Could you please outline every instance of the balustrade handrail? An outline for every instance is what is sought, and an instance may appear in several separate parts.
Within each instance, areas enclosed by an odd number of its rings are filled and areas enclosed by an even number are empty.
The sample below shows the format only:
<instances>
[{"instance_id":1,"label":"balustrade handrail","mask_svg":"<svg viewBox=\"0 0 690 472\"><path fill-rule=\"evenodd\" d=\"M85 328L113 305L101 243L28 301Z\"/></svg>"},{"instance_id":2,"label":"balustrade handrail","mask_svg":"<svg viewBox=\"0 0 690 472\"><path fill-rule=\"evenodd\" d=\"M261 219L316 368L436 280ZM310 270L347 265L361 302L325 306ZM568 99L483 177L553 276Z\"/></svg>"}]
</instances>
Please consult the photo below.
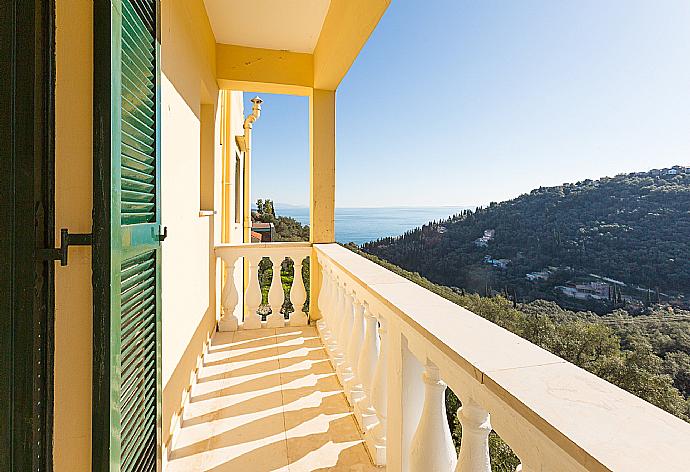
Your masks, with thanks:
<instances>
[{"instance_id":1,"label":"balustrade handrail","mask_svg":"<svg viewBox=\"0 0 690 472\"><path fill-rule=\"evenodd\" d=\"M247 255L254 253L259 253L266 254L271 251L280 252L300 251L306 253L310 251L312 244L308 242L299 241L297 242L273 242L251 243L229 243L217 244L214 248L215 253L219 258L223 253L230 254L237 254L238 256Z\"/></svg>"},{"instance_id":2,"label":"balustrade handrail","mask_svg":"<svg viewBox=\"0 0 690 472\"><path fill-rule=\"evenodd\" d=\"M327 282L326 306L338 307L330 311L348 313L351 321L359 322L351 300L380 315L379 321L385 320L390 354L407 349L415 359L428 387L446 382L463 402L463 434L493 428L521 459L523 471L575 471L688 470L690 463L690 424L670 414L469 311L337 244L313 244L319 263L333 281ZM416 450L406 451L404 446L419 439L406 437L404 419L395 419L396 410L407 408L404 395L408 389L404 353L397 352L398 360L388 358L388 421L387 454L389 470L414 470ZM349 352L342 324L324 339L338 365L347 366ZM475 450L459 457L458 471L486 470ZM346 382L357 383L357 372L343 366L342 375ZM411 454L412 462L396 458L396 454ZM417 433L429 430L420 419ZM421 409L407 416L422 416ZM430 389L421 397L435 395Z\"/></svg>"}]
</instances>

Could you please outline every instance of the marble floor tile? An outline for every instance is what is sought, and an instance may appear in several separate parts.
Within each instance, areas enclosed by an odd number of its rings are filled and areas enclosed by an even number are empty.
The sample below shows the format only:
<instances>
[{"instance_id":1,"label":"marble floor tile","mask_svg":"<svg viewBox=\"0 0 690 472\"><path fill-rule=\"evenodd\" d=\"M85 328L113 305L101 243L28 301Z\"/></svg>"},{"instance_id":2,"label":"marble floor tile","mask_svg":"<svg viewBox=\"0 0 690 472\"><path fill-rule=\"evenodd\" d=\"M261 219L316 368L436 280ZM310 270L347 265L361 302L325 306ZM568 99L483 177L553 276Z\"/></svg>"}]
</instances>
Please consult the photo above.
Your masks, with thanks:
<instances>
[{"instance_id":1,"label":"marble floor tile","mask_svg":"<svg viewBox=\"0 0 690 472\"><path fill-rule=\"evenodd\" d=\"M192 391L189 404L166 469L170 472L279 471L291 472L312 471L344 471L351 472L383 470L372 465L351 410L314 327L309 326L239 331L232 333L215 333Z\"/></svg>"}]
</instances>

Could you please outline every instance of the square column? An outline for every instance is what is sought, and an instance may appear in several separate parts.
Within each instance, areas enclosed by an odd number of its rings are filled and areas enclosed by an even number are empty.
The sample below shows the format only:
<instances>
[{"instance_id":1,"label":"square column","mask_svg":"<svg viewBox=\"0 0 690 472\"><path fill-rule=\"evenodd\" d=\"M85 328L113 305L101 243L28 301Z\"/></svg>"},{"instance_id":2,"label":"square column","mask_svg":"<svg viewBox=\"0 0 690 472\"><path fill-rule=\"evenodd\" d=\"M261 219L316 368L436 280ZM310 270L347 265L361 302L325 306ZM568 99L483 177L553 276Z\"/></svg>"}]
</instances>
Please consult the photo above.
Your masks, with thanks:
<instances>
[{"instance_id":1,"label":"square column","mask_svg":"<svg viewBox=\"0 0 690 472\"><path fill-rule=\"evenodd\" d=\"M335 205L335 91L314 89L310 99L310 243L335 243L334 211ZM315 252L312 251L310 275L310 320L317 320L321 318L317 301L321 285L321 270L318 264Z\"/></svg>"},{"instance_id":2,"label":"square column","mask_svg":"<svg viewBox=\"0 0 690 472\"><path fill-rule=\"evenodd\" d=\"M310 242L315 243L330 243L335 241L334 218L335 194L335 91L314 89L313 94L310 98Z\"/></svg>"}]
</instances>

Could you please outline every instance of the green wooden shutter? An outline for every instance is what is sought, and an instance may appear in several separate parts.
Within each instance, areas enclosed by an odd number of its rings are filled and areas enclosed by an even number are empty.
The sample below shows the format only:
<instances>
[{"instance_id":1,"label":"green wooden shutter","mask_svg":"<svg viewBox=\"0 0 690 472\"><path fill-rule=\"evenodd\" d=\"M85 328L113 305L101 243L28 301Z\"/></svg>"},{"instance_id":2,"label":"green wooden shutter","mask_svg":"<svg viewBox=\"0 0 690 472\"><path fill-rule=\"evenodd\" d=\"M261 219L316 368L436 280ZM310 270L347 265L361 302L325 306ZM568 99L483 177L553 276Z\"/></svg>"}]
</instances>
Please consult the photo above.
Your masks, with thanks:
<instances>
[{"instance_id":1,"label":"green wooden shutter","mask_svg":"<svg viewBox=\"0 0 690 472\"><path fill-rule=\"evenodd\" d=\"M159 49L157 40L158 6L156 0L112 0L106 13L110 15L109 50L104 51L105 36L96 39L95 62L100 52L109 54L109 116L100 110L110 130L96 130L96 152L101 144L98 138L108 142L109 149L103 149L95 168L94 196L103 198L103 214L98 216L99 204L94 200L94 220L101 219L101 224L95 224L94 272L95 342L108 343L104 346L94 345L94 470L131 472L160 471L161 422L160 329L161 248L159 238L160 230ZM96 119L99 119L98 87L95 85ZM99 81L99 66L95 65L95 84ZM99 281L108 287L96 286Z\"/></svg>"}]
</instances>

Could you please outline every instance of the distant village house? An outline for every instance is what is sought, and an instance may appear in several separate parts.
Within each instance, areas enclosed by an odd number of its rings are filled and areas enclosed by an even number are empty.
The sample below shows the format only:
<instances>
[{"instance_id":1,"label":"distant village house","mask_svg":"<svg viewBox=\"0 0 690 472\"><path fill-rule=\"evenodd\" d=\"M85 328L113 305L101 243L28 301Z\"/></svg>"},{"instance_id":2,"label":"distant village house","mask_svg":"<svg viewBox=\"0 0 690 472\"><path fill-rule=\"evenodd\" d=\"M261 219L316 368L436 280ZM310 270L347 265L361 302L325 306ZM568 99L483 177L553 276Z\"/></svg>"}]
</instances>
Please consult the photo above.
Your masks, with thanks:
<instances>
[{"instance_id":1,"label":"distant village house","mask_svg":"<svg viewBox=\"0 0 690 472\"><path fill-rule=\"evenodd\" d=\"M275 228L273 223L256 222L252 222L252 226L251 230L252 236L252 242L270 242L274 241L276 237L276 233Z\"/></svg>"},{"instance_id":2,"label":"distant village house","mask_svg":"<svg viewBox=\"0 0 690 472\"><path fill-rule=\"evenodd\" d=\"M488 229L484 231L484 235L476 240L474 242L476 246L481 247L487 247L489 242L489 241L493 239L495 235L495 230L493 229Z\"/></svg>"}]
</instances>

